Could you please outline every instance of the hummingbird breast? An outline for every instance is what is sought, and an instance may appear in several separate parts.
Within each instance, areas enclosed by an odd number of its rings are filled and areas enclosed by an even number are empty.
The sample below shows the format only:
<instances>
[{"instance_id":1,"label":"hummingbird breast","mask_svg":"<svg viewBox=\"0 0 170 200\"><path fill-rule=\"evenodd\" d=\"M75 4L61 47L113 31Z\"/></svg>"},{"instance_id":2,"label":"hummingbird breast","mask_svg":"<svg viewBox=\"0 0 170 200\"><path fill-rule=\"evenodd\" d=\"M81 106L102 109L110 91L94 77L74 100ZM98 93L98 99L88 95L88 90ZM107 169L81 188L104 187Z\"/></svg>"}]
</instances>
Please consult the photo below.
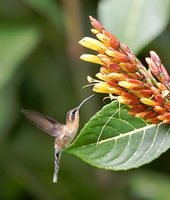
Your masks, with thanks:
<instances>
[{"instance_id":1,"label":"hummingbird breast","mask_svg":"<svg viewBox=\"0 0 170 200\"><path fill-rule=\"evenodd\" d=\"M62 130L58 135L55 140L55 145L56 145L62 149L66 148L73 140L75 137L77 133L78 127L68 127L67 125L63 125Z\"/></svg>"}]
</instances>

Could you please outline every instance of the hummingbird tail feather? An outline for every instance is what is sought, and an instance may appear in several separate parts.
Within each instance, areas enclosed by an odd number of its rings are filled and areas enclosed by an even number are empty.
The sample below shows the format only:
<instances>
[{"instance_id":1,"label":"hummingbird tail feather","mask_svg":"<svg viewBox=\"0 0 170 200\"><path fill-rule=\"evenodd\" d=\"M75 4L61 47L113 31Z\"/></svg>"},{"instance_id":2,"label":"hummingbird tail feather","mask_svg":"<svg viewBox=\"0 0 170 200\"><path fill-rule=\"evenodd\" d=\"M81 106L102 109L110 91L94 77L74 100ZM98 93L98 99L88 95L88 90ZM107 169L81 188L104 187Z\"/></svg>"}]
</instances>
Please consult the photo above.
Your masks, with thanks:
<instances>
[{"instance_id":1,"label":"hummingbird tail feather","mask_svg":"<svg viewBox=\"0 0 170 200\"><path fill-rule=\"evenodd\" d=\"M58 176L59 166L60 159L61 155L61 150L57 147L59 146L55 147L55 151L54 158L55 156L54 165L54 170L53 179L53 183L57 183Z\"/></svg>"}]
</instances>

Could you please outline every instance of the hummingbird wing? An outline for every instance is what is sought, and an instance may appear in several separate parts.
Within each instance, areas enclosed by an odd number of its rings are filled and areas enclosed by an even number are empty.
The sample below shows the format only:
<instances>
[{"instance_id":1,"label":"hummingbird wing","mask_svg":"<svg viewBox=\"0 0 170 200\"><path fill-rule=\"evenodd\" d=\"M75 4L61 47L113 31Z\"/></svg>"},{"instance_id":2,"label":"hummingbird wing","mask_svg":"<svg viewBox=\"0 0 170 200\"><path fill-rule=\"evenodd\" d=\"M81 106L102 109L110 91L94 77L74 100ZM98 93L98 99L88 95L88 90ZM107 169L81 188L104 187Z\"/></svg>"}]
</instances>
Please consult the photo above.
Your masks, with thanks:
<instances>
[{"instance_id":1,"label":"hummingbird wing","mask_svg":"<svg viewBox=\"0 0 170 200\"><path fill-rule=\"evenodd\" d=\"M60 132L61 128L62 125L58 122L50 117L43 115L35 111L23 109L21 111L25 116L28 119L37 127L51 135L55 137L57 137Z\"/></svg>"}]
</instances>

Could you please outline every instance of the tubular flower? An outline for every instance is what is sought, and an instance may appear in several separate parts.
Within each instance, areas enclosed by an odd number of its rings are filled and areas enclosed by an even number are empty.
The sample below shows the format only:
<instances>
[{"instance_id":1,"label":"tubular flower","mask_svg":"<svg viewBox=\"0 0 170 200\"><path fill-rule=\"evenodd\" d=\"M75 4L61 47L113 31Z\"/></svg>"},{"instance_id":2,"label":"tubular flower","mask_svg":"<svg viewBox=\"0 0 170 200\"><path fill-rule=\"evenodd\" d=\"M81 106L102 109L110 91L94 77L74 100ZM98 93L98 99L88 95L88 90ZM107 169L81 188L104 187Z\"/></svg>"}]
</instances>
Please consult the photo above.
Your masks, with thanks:
<instances>
[{"instance_id":1,"label":"tubular flower","mask_svg":"<svg viewBox=\"0 0 170 200\"><path fill-rule=\"evenodd\" d=\"M93 92L104 93L108 94L115 97L119 102L125 104L129 106L129 114L142 118L148 122L156 124L163 122L170 124L170 77L166 69L163 65L158 55L153 51L150 52L150 57L145 59L148 65L147 69L142 63L141 63L127 46L119 41L116 37L107 31L105 29L97 20L90 16L90 19L92 26L91 32L96 36L96 39L88 37L84 37L84 38L78 42L83 46L92 50L96 51L95 55L85 54L80 57L82 60L98 64L100 65L100 69L96 76L98 80L92 78L88 76L89 83L93 83Z\"/></svg>"}]
</instances>

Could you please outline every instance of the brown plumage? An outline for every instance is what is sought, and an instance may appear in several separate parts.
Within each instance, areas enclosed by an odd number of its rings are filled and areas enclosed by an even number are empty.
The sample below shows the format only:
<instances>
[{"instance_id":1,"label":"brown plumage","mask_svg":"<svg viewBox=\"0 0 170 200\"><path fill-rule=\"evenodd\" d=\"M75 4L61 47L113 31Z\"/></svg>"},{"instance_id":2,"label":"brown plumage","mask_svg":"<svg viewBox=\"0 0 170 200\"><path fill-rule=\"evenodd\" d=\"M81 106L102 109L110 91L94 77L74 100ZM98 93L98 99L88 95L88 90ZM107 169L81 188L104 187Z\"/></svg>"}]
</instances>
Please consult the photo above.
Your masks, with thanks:
<instances>
[{"instance_id":1,"label":"brown plumage","mask_svg":"<svg viewBox=\"0 0 170 200\"><path fill-rule=\"evenodd\" d=\"M54 169L53 182L57 182L57 179L59 167L59 163L61 155L62 150L65 148L72 142L76 135L79 127L79 110L82 105L89 99L95 95L91 95L91 96L87 98L77 107L69 111L66 116L66 124L62 124L58 122L50 117L41 114L35 111L24 109L20 110L25 116L27 118L37 127L54 137L55 137L55 142L54 146L55 150L54 155L55 160L54 162L55 166Z\"/></svg>"}]
</instances>

